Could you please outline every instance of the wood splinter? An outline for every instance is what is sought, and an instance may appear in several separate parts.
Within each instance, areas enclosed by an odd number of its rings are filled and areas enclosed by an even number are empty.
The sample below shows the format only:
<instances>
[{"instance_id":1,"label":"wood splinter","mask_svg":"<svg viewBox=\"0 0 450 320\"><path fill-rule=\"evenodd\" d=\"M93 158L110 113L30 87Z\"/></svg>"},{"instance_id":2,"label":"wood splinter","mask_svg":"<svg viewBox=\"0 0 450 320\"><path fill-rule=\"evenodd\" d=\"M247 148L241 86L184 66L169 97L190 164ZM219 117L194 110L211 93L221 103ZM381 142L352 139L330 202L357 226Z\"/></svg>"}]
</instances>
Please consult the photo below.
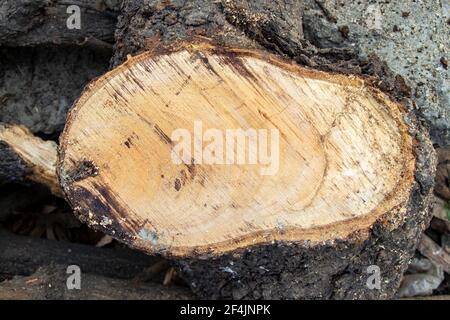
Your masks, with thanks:
<instances>
[{"instance_id":1,"label":"wood splinter","mask_svg":"<svg viewBox=\"0 0 450 320\"><path fill-rule=\"evenodd\" d=\"M1 179L11 182L16 182L23 179L32 181L47 186L55 196L62 197L61 189L56 174L57 150L57 144L52 141L45 141L36 136L27 128L23 126L17 125L0 124L0 150L2 150L2 158L0 162L0 171L5 171L1 176L6 176Z\"/></svg>"}]
</instances>

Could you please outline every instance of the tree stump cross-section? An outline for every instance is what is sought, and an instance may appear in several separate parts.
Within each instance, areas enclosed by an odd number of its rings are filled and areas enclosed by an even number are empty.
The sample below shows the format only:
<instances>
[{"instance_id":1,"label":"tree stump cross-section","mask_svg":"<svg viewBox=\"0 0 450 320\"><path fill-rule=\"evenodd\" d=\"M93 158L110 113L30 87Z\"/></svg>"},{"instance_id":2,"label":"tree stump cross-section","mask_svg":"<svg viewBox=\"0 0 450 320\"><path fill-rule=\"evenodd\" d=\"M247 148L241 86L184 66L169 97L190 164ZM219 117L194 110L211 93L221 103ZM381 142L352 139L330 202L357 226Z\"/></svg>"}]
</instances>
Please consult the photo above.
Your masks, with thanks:
<instances>
[{"instance_id":1,"label":"tree stump cross-section","mask_svg":"<svg viewBox=\"0 0 450 320\"><path fill-rule=\"evenodd\" d=\"M136 56L90 84L71 110L61 139L58 172L62 190L83 221L147 253L160 253L180 259L227 256L245 250L262 252L264 247L276 243L321 243L347 240L353 237L368 237L369 231L385 214L395 212L399 215L408 213L414 186L416 166L415 141L403 105L394 101L360 77L315 71L255 50L223 48L206 43L183 45L171 50L154 50ZM286 297L298 297L290 291Z\"/></svg>"},{"instance_id":2,"label":"tree stump cross-section","mask_svg":"<svg viewBox=\"0 0 450 320\"><path fill-rule=\"evenodd\" d=\"M343 237L356 230L370 226L379 215L405 202L409 196L414 165L411 139L408 135L397 106L360 80L308 70L248 51L233 50L222 52L208 48L183 50L169 54L154 56L147 54L134 58L92 85L72 110L62 142L61 180L69 199L80 207L82 214L96 213L97 218L116 221L122 231L131 236L134 245L149 252L165 251L177 255L213 250L221 252L275 240L325 240ZM217 141L201 141L205 145L201 153L185 150L188 155L180 164L172 161L171 156L176 144L171 138L172 133L181 128L191 131L197 138L194 144L210 129L221 130L218 151L226 144L239 143L236 139L230 142L226 130L277 130L279 134L279 147L271 165L238 163L232 159L226 164L223 157L234 157L228 152L215 162L201 165L204 151ZM87 164L94 168L95 174L76 179L71 174ZM250 134L242 145L251 148ZM274 169L264 176L262 169ZM201 132L192 132L202 126Z\"/></svg>"}]
</instances>

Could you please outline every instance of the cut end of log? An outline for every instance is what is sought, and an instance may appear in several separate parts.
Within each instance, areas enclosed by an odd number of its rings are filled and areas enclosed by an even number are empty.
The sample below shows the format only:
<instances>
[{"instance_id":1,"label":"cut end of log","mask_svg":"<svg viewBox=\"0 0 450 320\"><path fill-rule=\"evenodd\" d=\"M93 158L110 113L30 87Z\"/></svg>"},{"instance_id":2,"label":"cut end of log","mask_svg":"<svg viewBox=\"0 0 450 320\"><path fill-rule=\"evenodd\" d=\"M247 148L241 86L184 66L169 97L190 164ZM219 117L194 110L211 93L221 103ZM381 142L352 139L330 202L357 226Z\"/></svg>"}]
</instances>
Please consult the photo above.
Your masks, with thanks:
<instances>
[{"instance_id":1,"label":"cut end of log","mask_svg":"<svg viewBox=\"0 0 450 320\"><path fill-rule=\"evenodd\" d=\"M412 138L409 134L401 106L360 78L311 70L256 51L237 49L222 49L208 45L190 45L174 51L145 53L133 58L94 82L87 88L70 113L61 141L58 169L61 186L69 201L85 222L135 247L150 253L162 252L168 255L182 256L196 254L221 253L274 241L322 241L346 238L358 231L366 230L385 213L403 209L409 200L414 179L415 161Z\"/></svg>"},{"instance_id":2,"label":"cut end of log","mask_svg":"<svg viewBox=\"0 0 450 320\"><path fill-rule=\"evenodd\" d=\"M56 143L52 141L45 141L36 136L26 127L18 125L14 125L0 124L0 142L7 146L18 158L22 163L24 167L24 174L25 178L37 183L47 186L54 195L61 197L62 195L58 180L56 175L57 147Z\"/></svg>"}]
</instances>

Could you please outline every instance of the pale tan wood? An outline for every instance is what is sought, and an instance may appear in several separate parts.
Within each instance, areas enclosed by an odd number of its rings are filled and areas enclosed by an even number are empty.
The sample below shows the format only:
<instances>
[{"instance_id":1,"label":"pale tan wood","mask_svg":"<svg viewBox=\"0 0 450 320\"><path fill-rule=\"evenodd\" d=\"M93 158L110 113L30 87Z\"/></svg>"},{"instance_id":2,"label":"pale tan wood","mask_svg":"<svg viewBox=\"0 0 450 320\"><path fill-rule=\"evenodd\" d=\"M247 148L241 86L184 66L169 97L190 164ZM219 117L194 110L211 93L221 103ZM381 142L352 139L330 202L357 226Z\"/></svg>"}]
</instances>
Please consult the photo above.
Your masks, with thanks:
<instances>
[{"instance_id":1,"label":"pale tan wood","mask_svg":"<svg viewBox=\"0 0 450 320\"><path fill-rule=\"evenodd\" d=\"M0 124L0 141L7 144L20 158L26 165L29 171L26 177L33 181L47 186L53 194L62 197L62 194L56 174L57 150L57 144L52 141L45 141L40 138L35 136L28 128L18 125L10 125Z\"/></svg>"},{"instance_id":2,"label":"pale tan wood","mask_svg":"<svg viewBox=\"0 0 450 320\"><path fill-rule=\"evenodd\" d=\"M412 141L402 117L401 106L359 78L310 70L257 52L235 49L220 50L208 45L192 45L175 52L145 53L135 57L91 84L71 111L62 139L59 171L62 184L68 198L88 223L124 240L123 233L131 236L130 244L148 252L164 252L174 255L184 255L196 252L222 252L275 240L301 240L322 241L343 238L357 231L367 231L378 217L394 209L401 211L409 198L415 162L412 149ZM175 129L186 128L192 132L194 121L202 121L203 129L278 129L280 133L280 161L278 174L262 176L258 165L176 165L171 159L173 144L170 138ZM72 180L73 175L86 160L92 167L91 174ZM100 203L109 209L102 213L97 210Z\"/></svg>"}]
</instances>

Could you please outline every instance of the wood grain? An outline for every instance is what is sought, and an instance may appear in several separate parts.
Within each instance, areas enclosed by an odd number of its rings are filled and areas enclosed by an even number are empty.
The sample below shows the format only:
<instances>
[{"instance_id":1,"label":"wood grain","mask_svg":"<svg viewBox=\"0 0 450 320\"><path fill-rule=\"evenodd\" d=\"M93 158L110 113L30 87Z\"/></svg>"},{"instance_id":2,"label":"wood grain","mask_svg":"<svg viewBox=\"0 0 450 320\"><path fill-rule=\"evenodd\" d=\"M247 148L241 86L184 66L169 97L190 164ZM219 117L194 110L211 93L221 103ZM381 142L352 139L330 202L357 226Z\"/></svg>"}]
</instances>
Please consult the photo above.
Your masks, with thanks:
<instances>
[{"instance_id":1,"label":"wood grain","mask_svg":"<svg viewBox=\"0 0 450 320\"><path fill-rule=\"evenodd\" d=\"M57 150L57 146L55 142L51 141L45 141L36 136L26 127L18 125L12 125L0 124L0 143L7 145L22 162L25 166L25 174L26 178L33 181L44 185L48 187L55 196L62 197L62 194L56 174Z\"/></svg>"},{"instance_id":2,"label":"wood grain","mask_svg":"<svg viewBox=\"0 0 450 320\"><path fill-rule=\"evenodd\" d=\"M61 140L59 170L61 184L68 199L84 221L135 247L151 253L160 252L177 256L224 252L276 240L295 241L303 240L320 241L341 239L356 231L367 230L383 213L404 206L410 196L414 169L413 142L403 118L402 107L360 78L314 71L257 51L237 49L222 49L206 44L185 46L173 51L147 52L133 58L94 82L89 86L71 111ZM279 171L273 175L261 175L259 165L206 165L193 158L191 164L174 164L170 156L174 145L170 135L180 127L192 131L195 121L201 121L204 129L277 129L280 133Z\"/></svg>"}]
</instances>

